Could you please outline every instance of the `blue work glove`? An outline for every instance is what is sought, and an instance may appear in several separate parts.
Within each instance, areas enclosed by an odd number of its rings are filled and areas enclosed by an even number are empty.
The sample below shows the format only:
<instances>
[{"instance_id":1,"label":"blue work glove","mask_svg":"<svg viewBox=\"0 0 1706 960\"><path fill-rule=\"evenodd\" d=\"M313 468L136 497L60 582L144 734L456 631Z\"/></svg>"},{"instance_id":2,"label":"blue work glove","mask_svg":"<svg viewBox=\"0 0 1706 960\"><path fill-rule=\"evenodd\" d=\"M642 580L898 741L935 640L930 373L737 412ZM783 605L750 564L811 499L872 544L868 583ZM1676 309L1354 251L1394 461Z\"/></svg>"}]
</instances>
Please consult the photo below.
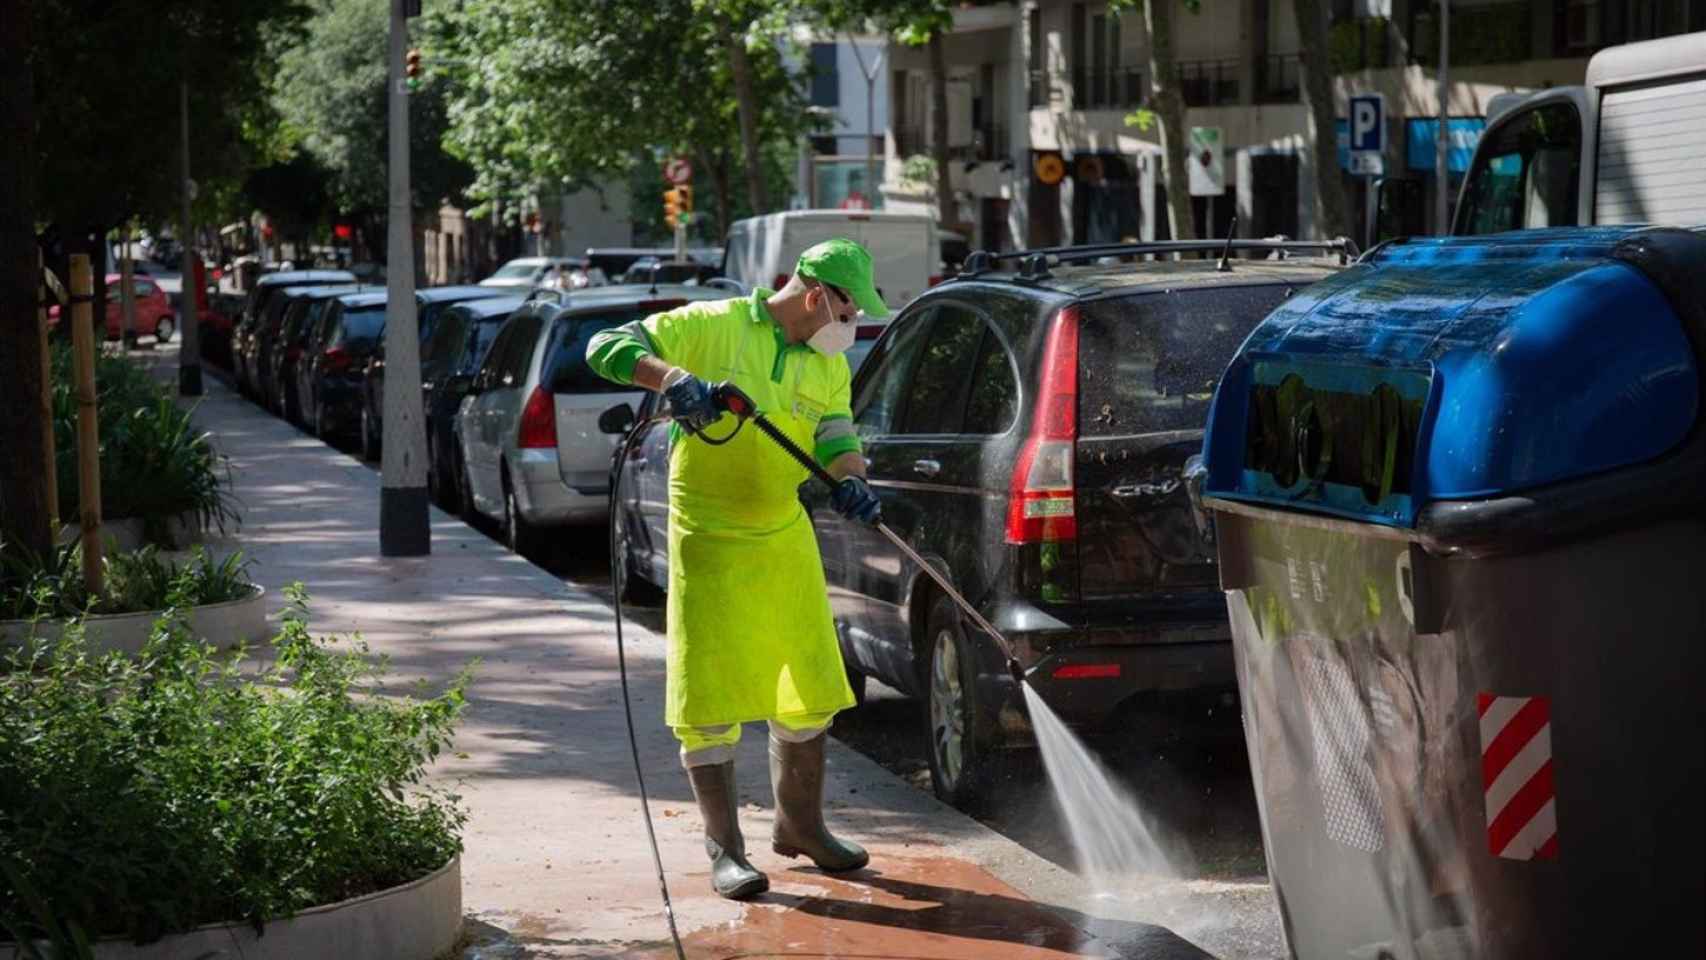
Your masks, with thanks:
<instances>
[{"instance_id":1,"label":"blue work glove","mask_svg":"<svg viewBox=\"0 0 1706 960\"><path fill-rule=\"evenodd\" d=\"M881 508L880 501L865 479L857 476L851 476L842 480L832 491L831 502L834 509L844 517L874 526L881 521Z\"/></svg>"},{"instance_id":2,"label":"blue work glove","mask_svg":"<svg viewBox=\"0 0 1706 960\"><path fill-rule=\"evenodd\" d=\"M670 405L671 414L675 420L691 431L701 431L715 423L721 416L713 401L710 385L696 376L682 371L679 377L665 388L663 395Z\"/></svg>"}]
</instances>

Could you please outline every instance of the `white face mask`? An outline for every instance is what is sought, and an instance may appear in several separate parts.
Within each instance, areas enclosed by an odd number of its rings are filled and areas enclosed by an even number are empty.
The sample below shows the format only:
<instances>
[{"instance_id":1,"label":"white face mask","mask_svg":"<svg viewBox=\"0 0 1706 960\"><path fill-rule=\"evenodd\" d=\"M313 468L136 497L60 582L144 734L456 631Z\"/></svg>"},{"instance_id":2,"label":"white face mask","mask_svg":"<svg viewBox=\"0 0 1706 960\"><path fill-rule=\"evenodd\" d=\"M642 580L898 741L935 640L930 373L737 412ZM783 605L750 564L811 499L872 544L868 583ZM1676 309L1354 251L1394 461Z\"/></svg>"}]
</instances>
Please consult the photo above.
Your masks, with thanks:
<instances>
[{"instance_id":1,"label":"white face mask","mask_svg":"<svg viewBox=\"0 0 1706 960\"><path fill-rule=\"evenodd\" d=\"M807 344L822 355L831 356L843 353L852 346L856 338L857 321L854 317L842 318L831 312L828 323L821 327L808 338ZM820 287L820 305L826 309L830 292Z\"/></svg>"}]
</instances>

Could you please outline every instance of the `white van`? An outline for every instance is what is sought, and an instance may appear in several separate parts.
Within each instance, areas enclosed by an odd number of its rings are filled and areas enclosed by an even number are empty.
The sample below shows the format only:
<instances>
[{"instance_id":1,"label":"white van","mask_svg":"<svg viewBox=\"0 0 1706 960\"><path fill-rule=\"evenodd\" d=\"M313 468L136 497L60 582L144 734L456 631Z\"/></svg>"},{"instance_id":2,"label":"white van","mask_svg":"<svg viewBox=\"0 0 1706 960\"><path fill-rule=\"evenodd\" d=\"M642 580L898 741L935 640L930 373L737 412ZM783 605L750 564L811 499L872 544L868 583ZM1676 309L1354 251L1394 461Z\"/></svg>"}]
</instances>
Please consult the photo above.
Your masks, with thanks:
<instances>
[{"instance_id":1,"label":"white van","mask_svg":"<svg viewBox=\"0 0 1706 960\"><path fill-rule=\"evenodd\" d=\"M1706 225L1706 177L1699 160L1706 155L1706 33L1694 33L1606 48L1590 60L1584 86L1554 87L1508 104L1504 97L1488 107L1488 120L1458 200L1452 233L1470 235L1568 225L1640 223Z\"/></svg>"},{"instance_id":2,"label":"white van","mask_svg":"<svg viewBox=\"0 0 1706 960\"><path fill-rule=\"evenodd\" d=\"M928 215L874 211L796 210L739 220L732 224L725 247L723 274L749 291L757 286L780 287L789 277L801 252L822 241L841 236L861 243L872 255L876 285L885 302L895 311L941 279L938 233L934 218Z\"/></svg>"}]
</instances>

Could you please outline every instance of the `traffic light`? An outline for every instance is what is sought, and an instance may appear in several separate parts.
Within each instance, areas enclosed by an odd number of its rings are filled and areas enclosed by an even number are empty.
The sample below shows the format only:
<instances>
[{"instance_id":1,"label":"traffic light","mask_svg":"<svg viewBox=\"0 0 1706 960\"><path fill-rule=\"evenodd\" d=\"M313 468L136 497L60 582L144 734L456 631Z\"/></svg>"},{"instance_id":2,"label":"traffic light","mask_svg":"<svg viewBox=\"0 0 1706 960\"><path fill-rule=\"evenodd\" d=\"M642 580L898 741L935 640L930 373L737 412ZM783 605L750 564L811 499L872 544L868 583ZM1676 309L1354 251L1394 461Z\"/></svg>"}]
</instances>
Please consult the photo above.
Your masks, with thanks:
<instances>
[{"instance_id":1,"label":"traffic light","mask_svg":"<svg viewBox=\"0 0 1706 960\"><path fill-rule=\"evenodd\" d=\"M675 228L683 211L681 203L681 192L684 188L677 187L664 191L663 197L664 201L665 221L671 229Z\"/></svg>"},{"instance_id":2,"label":"traffic light","mask_svg":"<svg viewBox=\"0 0 1706 960\"><path fill-rule=\"evenodd\" d=\"M406 52L404 70L407 88L411 91L417 90L420 84L421 64L421 51L417 48L411 48Z\"/></svg>"},{"instance_id":3,"label":"traffic light","mask_svg":"<svg viewBox=\"0 0 1706 960\"><path fill-rule=\"evenodd\" d=\"M678 210L680 214L685 215L691 214L693 207L692 187L688 185L678 185L676 189Z\"/></svg>"}]
</instances>

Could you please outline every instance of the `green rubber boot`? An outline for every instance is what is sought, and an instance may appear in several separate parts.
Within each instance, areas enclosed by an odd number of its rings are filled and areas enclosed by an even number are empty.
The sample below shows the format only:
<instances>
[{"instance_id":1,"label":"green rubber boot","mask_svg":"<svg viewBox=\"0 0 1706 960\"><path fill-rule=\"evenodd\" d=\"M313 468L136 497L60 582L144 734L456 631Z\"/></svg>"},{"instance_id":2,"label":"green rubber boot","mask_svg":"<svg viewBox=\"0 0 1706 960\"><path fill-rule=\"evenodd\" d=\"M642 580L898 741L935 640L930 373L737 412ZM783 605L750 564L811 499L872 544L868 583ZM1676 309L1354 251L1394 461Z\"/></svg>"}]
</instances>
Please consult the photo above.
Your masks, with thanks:
<instances>
[{"instance_id":1,"label":"green rubber boot","mask_svg":"<svg viewBox=\"0 0 1706 960\"><path fill-rule=\"evenodd\" d=\"M743 837L738 824L736 787L733 761L718 764L688 767L689 776L705 827L707 853L712 862L711 881L716 894L728 899L744 900L769 890L768 877L746 861Z\"/></svg>"},{"instance_id":2,"label":"green rubber boot","mask_svg":"<svg viewBox=\"0 0 1706 960\"><path fill-rule=\"evenodd\" d=\"M869 855L861 846L835 838L824 824L822 803L825 766L825 733L803 743L790 743L771 736L769 742L770 768L776 803L773 849L779 855L791 857L806 855L822 870L831 872L854 871L869 864Z\"/></svg>"}]
</instances>

